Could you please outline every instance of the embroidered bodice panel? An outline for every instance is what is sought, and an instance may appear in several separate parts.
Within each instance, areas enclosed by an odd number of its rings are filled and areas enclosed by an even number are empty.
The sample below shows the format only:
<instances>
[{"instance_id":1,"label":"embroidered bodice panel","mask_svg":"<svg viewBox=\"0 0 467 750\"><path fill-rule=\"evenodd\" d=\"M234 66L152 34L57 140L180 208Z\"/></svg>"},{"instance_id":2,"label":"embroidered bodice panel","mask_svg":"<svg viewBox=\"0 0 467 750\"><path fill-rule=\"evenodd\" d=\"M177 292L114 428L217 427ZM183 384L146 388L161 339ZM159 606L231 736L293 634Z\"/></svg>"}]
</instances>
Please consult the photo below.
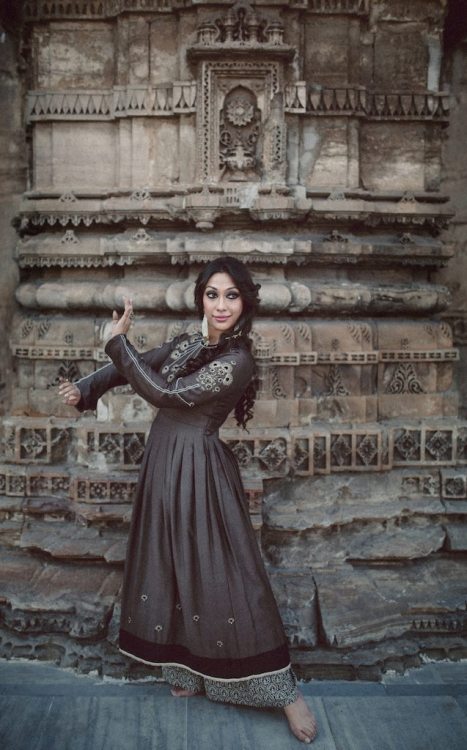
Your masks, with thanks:
<instances>
[{"instance_id":1,"label":"embroidered bodice panel","mask_svg":"<svg viewBox=\"0 0 467 750\"><path fill-rule=\"evenodd\" d=\"M76 382L81 394L78 410L96 409L98 399L109 389L129 383L137 393L151 403L161 408L198 410L210 418L212 424L220 426L242 395L254 372L254 360L241 341L236 340L231 343L230 351L225 352L186 377L179 376L189 359L198 356L205 343L200 333L185 333L141 355L124 336L114 337L105 349L114 361Z\"/></svg>"},{"instance_id":2,"label":"embroidered bodice panel","mask_svg":"<svg viewBox=\"0 0 467 750\"><path fill-rule=\"evenodd\" d=\"M150 403L160 408L181 409L198 409L220 425L241 397L254 373L254 361L252 356L240 342L234 344L231 349L187 375L179 376L189 358L197 356L204 344L200 336L195 334L178 338L172 344L158 372L154 370L134 348L125 336L115 336L106 344L106 351L111 358L116 369L132 386L137 393Z\"/></svg>"}]
</instances>

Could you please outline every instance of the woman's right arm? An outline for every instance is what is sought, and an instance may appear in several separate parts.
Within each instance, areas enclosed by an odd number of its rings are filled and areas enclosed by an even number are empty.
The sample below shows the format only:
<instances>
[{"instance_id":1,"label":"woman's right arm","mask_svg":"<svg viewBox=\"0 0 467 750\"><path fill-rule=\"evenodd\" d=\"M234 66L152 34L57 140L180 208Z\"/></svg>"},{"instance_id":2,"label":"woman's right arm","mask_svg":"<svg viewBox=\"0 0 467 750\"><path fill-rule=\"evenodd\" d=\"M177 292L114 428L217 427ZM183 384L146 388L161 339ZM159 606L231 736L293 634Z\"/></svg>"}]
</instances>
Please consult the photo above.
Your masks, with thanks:
<instances>
[{"instance_id":1,"label":"woman's right arm","mask_svg":"<svg viewBox=\"0 0 467 750\"><path fill-rule=\"evenodd\" d=\"M75 406L80 412L96 409L99 398L109 390L118 386L127 384L127 379L118 372L113 363L109 363L90 374L73 383L66 381L62 382L59 387L59 395L63 397L64 403ZM152 369L158 370L170 353L175 343L174 339L144 353L140 355Z\"/></svg>"}]
</instances>

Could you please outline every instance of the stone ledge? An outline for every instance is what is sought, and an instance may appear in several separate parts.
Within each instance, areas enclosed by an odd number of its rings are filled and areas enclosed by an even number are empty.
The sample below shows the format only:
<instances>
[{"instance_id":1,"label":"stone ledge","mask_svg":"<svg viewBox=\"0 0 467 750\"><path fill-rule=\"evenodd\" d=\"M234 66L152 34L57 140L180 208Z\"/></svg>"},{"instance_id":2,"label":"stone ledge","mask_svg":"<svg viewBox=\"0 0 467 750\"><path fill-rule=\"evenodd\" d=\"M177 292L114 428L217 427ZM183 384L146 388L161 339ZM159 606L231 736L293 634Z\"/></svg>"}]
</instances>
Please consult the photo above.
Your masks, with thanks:
<instances>
[{"instance_id":1,"label":"stone ledge","mask_svg":"<svg viewBox=\"0 0 467 750\"><path fill-rule=\"evenodd\" d=\"M54 633L67 634L75 639L99 639L105 637L107 626L121 583L121 573L92 566L75 565L63 566L28 556L13 550L3 550L0 574L0 618L3 626L18 633Z\"/></svg>"},{"instance_id":2,"label":"stone ledge","mask_svg":"<svg viewBox=\"0 0 467 750\"><path fill-rule=\"evenodd\" d=\"M57 632L41 634L37 633L19 633L4 627L0 627L0 657L8 659L25 659L54 662L64 668L74 669L82 673L96 672L107 677L133 679L152 677L154 679L160 678L160 669L147 667L143 668L142 664L123 656L117 649L115 645L109 643L106 639L90 642L75 639L66 634L61 634Z\"/></svg>"},{"instance_id":3,"label":"stone ledge","mask_svg":"<svg viewBox=\"0 0 467 750\"><path fill-rule=\"evenodd\" d=\"M397 518L407 521L414 517L442 516L446 511L442 495L440 472L425 471L414 477L409 470L393 469L392 471L375 474L342 473L331 477L317 476L310 478L287 478L269 482L266 486L263 503L264 530L286 531L299 533L309 530L324 532L335 530L336 535L356 522L394 522ZM456 476L462 481L466 476L461 472L456 472ZM348 548L343 540L342 551ZM426 493L421 486L424 481ZM330 560L332 554L325 557Z\"/></svg>"},{"instance_id":4,"label":"stone ledge","mask_svg":"<svg viewBox=\"0 0 467 750\"><path fill-rule=\"evenodd\" d=\"M263 526L262 537L266 559L274 565L286 569L301 566L323 566L327 560L334 564L347 562L353 564L372 564L399 563L405 565L411 561L425 559L445 548L446 533L442 525L442 516L431 515L427 517L421 514L404 511L398 516L377 521L370 519L363 521L357 519L346 525L335 525L328 529L308 529L292 532Z\"/></svg>"},{"instance_id":5,"label":"stone ledge","mask_svg":"<svg viewBox=\"0 0 467 750\"><path fill-rule=\"evenodd\" d=\"M306 239L300 235L280 238L260 232L255 235L242 231L235 235L212 233L208 241L188 232L164 239L158 232L141 228L104 237L91 232L66 229L63 234L44 232L36 236L27 236L17 242L16 255L21 268L100 268L172 264L183 265L201 262L225 253L239 258L245 263L313 265L323 264L390 265L395 262L402 262L404 266L443 266L453 254L452 245L432 238L422 237L406 232L391 240L377 236L363 242L355 233L340 234L336 229L327 234L313 232Z\"/></svg>"},{"instance_id":6,"label":"stone ledge","mask_svg":"<svg viewBox=\"0 0 467 750\"><path fill-rule=\"evenodd\" d=\"M340 648L359 647L366 643L407 636L411 634L428 636L440 634L457 635L463 639L467 634L467 621L465 593L465 584L467 572L467 560L440 557L405 565L353 566L346 564L325 568L316 568L313 572L318 591L323 632L328 645Z\"/></svg>"},{"instance_id":7,"label":"stone ledge","mask_svg":"<svg viewBox=\"0 0 467 750\"><path fill-rule=\"evenodd\" d=\"M160 225L165 231L177 228L185 230L189 221L199 229L212 230L220 218L233 229L241 219L246 228L256 225L261 226L274 222L320 228L325 224L329 227L329 241L339 241L338 235L330 233L336 225L355 232L355 227L385 230L394 228L407 234L404 244L411 244L409 232L427 230L437 234L447 226L454 212L445 204L445 198L436 194L415 194L386 197L363 193L354 197L343 188L338 199L334 197L335 190L313 191L293 190L285 185L262 185L258 183L246 183L240 186L220 183L207 187L187 185L179 189L165 188L161 191L141 189L126 197L125 192L78 197L73 193L55 197L45 195L24 195L18 220L22 233L39 228L56 227L71 230L101 225L133 223L136 229ZM71 234L63 239L69 245L76 244ZM206 256L200 255L199 260L212 257L209 251Z\"/></svg>"},{"instance_id":8,"label":"stone ledge","mask_svg":"<svg viewBox=\"0 0 467 750\"><path fill-rule=\"evenodd\" d=\"M383 643L367 644L367 646L345 649L333 649L320 646L310 650L291 649L291 655L294 671L300 679L310 680L357 680L380 681L386 671L395 671L401 674L408 668L420 666L428 661L450 659L454 661L467 658L467 638L453 635L432 635L413 636L407 638L388 639Z\"/></svg>"},{"instance_id":9,"label":"stone ledge","mask_svg":"<svg viewBox=\"0 0 467 750\"><path fill-rule=\"evenodd\" d=\"M335 282L291 281L283 279L263 279L261 289L261 308L263 313L269 314L274 313L336 315L433 315L448 308L450 297L447 287L437 284L420 282L416 283ZM191 294L192 280L182 282L160 277L156 280L74 281L31 280L18 285L15 295L18 303L27 309L49 310L53 307L58 310L83 310L87 309L110 310L119 305L129 285L138 300L139 308L146 311L187 313L195 310Z\"/></svg>"},{"instance_id":10,"label":"stone ledge","mask_svg":"<svg viewBox=\"0 0 467 750\"><path fill-rule=\"evenodd\" d=\"M56 560L91 562L97 561L123 565L125 559L126 541L127 534L111 529L100 529L61 521L43 521L35 520L33 524L29 523L25 524L17 544L17 548L48 555Z\"/></svg>"}]
</instances>

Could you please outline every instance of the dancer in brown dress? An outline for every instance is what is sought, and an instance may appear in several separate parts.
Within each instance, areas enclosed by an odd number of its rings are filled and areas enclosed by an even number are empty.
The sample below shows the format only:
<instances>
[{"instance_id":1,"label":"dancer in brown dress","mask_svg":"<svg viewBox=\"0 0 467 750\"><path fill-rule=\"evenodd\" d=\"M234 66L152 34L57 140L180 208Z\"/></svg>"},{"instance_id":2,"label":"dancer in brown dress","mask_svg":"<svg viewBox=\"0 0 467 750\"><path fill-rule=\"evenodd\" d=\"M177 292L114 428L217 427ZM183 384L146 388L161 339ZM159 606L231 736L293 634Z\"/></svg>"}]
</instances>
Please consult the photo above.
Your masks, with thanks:
<instances>
[{"instance_id":1,"label":"dancer in brown dress","mask_svg":"<svg viewBox=\"0 0 467 750\"><path fill-rule=\"evenodd\" d=\"M235 258L223 257L209 263L198 276L194 297L203 320L202 332L182 335L141 356L125 336L131 326L132 302L125 299L125 311L121 317L114 311L112 335L104 348L113 362L74 384L66 382L59 387L65 401L81 410L96 408L98 398L110 388L126 383L158 410L149 435L138 480L125 567L119 645L122 652L147 664L160 665L175 697L204 693L212 700L254 706L283 708L296 737L308 743L316 736L316 723L298 689L291 666L285 633L254 534L235 456L219 438L219 428L234 408L238 424L246 425L254 402L255 364L248 335L258 303L258 289L246 267Z\"/></svg>"}]
</instances>

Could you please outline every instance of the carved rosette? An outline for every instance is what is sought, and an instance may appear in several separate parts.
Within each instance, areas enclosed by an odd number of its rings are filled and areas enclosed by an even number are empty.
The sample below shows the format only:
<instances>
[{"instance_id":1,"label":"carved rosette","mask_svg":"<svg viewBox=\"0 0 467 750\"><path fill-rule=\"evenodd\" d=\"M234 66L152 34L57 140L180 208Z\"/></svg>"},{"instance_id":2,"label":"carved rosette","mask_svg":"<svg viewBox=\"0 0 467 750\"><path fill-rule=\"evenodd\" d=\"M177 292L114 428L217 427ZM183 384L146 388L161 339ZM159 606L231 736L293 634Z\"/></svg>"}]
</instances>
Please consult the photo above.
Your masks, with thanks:
<instances>
[{"instance_id":1,"label":"carved rosette","mask_svg":"<svg viewBox=\"0 0 467 750\"><path fill-rule=\"evenodd\" d=\"M260 164L257 153L258 141L261 130L261 114L258 108L255 94L250 90L244 87L239 87L230 91L225 98L220 117L220 135L219 139L220 167L224 169L222 176L226 181L239 181L256 180L260 178Z\"/></svg>"}]
</instances>

